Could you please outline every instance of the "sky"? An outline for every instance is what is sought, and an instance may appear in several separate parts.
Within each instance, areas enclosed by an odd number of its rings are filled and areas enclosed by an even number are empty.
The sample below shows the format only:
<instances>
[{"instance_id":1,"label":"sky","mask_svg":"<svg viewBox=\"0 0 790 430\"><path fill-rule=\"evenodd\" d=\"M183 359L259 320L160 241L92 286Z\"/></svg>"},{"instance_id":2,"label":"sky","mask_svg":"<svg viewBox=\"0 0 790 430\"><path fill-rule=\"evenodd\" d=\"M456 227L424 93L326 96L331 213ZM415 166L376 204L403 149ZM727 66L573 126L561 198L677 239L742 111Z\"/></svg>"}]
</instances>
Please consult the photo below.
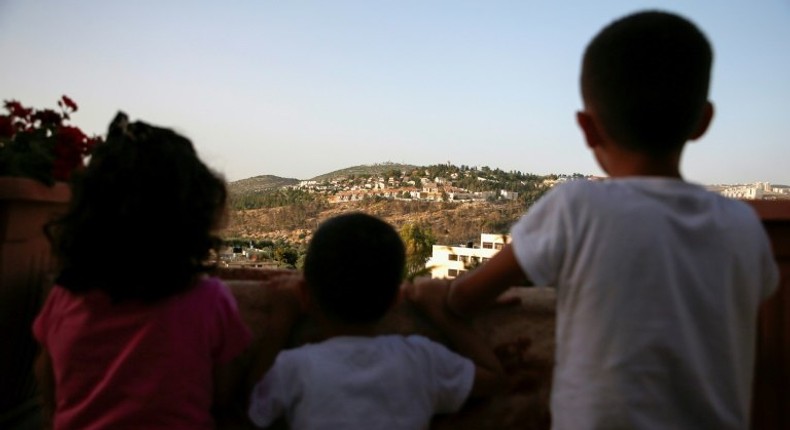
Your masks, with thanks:
<instances>
[{"instance_id":1,"label":"sky","mask_svg":"<svg viewBox=\"0 0 790 430\"><path fill-rule=\"evenodd\" d=\"M71 122L88 133L103 135L115 112L122 110L132 119L172 128L191 139L204 160L231 181L262 175L307 179L349 166L390 162L423 165L448 163L538 174L604 174L594 161L575 122L575 114L582 106L578 86L580 59L586 44L602 27L620 16L646 8L676 12L695 22L713 43L714 61L710 95L716 111L709 133L686 148L680 169L687 180L705 184L730 184L763 181L790 186L790 0L581 1L305 0L301 1L99 0L0 0L0 97L37 108L54 107L61 95L69 95L80 107Z\"/></svg>"}]
</instances>

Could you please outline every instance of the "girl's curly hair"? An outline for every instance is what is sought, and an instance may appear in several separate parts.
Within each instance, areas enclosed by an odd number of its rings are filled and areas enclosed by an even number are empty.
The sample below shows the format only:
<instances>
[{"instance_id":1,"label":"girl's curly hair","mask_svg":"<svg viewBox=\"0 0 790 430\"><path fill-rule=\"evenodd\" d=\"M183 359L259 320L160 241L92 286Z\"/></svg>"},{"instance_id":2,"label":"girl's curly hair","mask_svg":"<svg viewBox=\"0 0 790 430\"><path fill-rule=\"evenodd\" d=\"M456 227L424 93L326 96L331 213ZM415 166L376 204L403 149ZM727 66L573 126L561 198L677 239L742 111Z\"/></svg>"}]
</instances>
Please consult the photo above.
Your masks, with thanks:
<instances>
[{"instance_id":1,"label":"girl's curly hair","mask_svg":"<svg viewBox=\"0 0 790 430\"><path fill-rule=\"evenodd\" d=\"M60 264L60 273L57 283L75 293L97 289L105 291L114 300L138 299L151 301L170 296L193 287L197 275L209 271L213 265L209 263L213 251L218 250L222 240L216 233L225 217L227 192L224 179L212 171L201 161L189 140L169 129L156 127L140 122L129 123L126 115L120 111L110 126L106 141L95 148L87 168L75 177L72 186L72 199L65 215L47 225L47 233Z\"/></svg>"}]
</instances>

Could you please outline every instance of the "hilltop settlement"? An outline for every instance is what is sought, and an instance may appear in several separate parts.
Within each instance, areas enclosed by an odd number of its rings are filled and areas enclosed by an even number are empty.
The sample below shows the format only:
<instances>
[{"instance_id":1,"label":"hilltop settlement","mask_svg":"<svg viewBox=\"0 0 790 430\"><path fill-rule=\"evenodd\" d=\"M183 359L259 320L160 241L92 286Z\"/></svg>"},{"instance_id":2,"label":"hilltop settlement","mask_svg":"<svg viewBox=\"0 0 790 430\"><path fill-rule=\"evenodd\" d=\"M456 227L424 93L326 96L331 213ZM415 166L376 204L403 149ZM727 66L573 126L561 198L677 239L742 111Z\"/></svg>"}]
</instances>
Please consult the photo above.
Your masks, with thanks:
<instances>
[{"instance_id":1,"label":"hilltop settlement","mask_svg":"<svg viewBox=\"0 0 790 430\"><path fill-rule=\"evenodd\" d=\"M431 257L432 245L465 246L478 243L482 234L506 234L509 228L534 202L555 185L570 180L600 180L604 178L576 173L569 175L560 174L540 175L482 167L446 164L423 166L386 163L343 169L307 180L267 176L259 176L230 183L232 217L225 234L227 246L221 255L225 264L258 267L298 267L313 230L325 219L341 213L358 210L380 216L400 230L406 242L423 241L423 263ZM728 197L746 199L790 199L790 187L759 182L753 184L711 185L707 187Z\"/></svg>"}]
</instances>

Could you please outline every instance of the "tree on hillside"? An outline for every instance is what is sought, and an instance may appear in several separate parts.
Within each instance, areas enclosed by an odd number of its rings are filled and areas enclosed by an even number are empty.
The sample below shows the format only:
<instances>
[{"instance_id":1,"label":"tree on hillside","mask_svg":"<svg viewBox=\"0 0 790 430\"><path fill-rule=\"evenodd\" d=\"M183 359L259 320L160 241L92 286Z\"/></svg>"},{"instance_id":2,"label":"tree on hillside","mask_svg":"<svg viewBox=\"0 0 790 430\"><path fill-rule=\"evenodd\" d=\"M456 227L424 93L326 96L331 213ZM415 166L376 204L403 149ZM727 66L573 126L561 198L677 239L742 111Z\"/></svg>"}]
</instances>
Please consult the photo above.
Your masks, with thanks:
<instances>
[{"instance_id":1,"label":"tree on hillside","mask_svg":"<svg viewBox=\"0 0 790 430\"><path fill-rule=\"evenodd\" d=\"M402 226L399 232L406 249L406 278L409 279L426 274L429 270L425 268L425 264L432 254L432 246L437 242L430 227L415 223L407 223Z\"/></svg>"},{"instance_id":2,"label":"tree on hillside","mask_svg":"<svg viewBox=\"0 0 790 430\"><path fill-rule=\"evenodd\" d=\"M240 210L289 206L300 204L307 205L320 205L325 203L325 199L321 196L297 189L283 188L277 188L263 191L248 193L231 195L229 199L229 207L234 210Z\"/></svg>"},{"instance_id":3,"label":"tree on hillside","mask_svg":"<svg viewBox=\"0 0 790 430\"><path fill-rule=\"evenodd\" d=\"M288 244L284 243L277 243L274 248L273 256L275 260L283 264L288 268L295 268L300 256L298 250L294 248Z\"/></svg>"},{"instance_id":4,"label":"tree on hillside","mask_svg":"<svg viewBox=\"0 0 790 430\"><path fill-rule=\"evenodd\" d=\"M402 174L401 170L397 169L390 169L383 173L383 179L387 179L391 177L395 178L399 178L403 175Z\"/></svg>"}]
</instances>

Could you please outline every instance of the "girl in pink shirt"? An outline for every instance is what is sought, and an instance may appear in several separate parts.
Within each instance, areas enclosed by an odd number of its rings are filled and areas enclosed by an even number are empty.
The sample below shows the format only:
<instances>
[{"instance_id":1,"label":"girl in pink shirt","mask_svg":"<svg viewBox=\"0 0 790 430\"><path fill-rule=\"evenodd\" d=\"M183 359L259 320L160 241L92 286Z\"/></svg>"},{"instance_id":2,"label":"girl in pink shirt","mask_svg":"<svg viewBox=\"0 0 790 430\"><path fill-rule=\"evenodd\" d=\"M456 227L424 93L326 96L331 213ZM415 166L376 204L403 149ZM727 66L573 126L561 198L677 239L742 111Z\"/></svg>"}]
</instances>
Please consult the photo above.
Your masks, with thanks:
<instances>
[{"instance_id":1,"label":"girl in pink shirt","mask_svg":"<svg viewBox=\"0 0 790 430\"><path fill-rule=\"evenodd\" d=\"M129 123L125 114L119 113L110 127L106 142L97 146L87 169L74 179L72 200L66 214L48 226L48 233L60 263L59 276L32 328L42 348L36 369L45 403L55 429L143 428L148 429L209 429L215 427L215 416L222 413L216 393L224 389L221 376L229 361L241 353L250 341L250 332L240 319L233 296L221 280L205 275L212 268L208 263L221 240L216 233L225 218L226 190L224 180L210 170L198 157L190 141L172 131L138 122Z\"/></svg>"}]
</instances>

